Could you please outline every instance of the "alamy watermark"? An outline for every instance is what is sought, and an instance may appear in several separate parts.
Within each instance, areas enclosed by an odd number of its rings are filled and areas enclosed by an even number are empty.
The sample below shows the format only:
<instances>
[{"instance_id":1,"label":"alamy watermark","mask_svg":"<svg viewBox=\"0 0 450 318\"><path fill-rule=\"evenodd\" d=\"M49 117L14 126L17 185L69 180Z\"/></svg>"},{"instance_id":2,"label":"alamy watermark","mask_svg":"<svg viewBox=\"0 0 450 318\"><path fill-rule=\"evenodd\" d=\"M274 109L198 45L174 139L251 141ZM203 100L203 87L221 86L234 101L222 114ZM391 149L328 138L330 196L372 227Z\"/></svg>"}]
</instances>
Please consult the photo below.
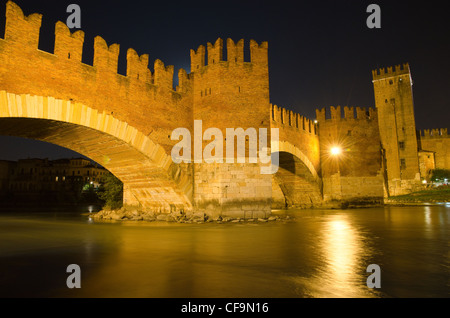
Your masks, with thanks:
<instances>
[{"instance_id":1,"label":"alamy watermark","mask_svg":"<svg viewBox=\"0 0 450 318\"><path fill-rule=\"evenodd\" d=\"M371 264L366 268L367 273L372 273L368 277L366 281L367 287L372 289L375 288L381 288L381 269L379 265L375 264Z\"/></svg>"},{"instance_id":2,"label":"alamy watermark","mask_svg":"<svg viewBox=\"0 0 450 318\"><path fill-rule=\"evenodd\" d=\"M67 273L71 273L66 280L66 283L67 287L71 289L76 288L81 288L81 269L79 265L75 264L70 264L69 266L68 264L66 271Z\"/></svg>"},{"instance_id":3,"label":"alamy watermark","mask_svg":"<svg viewBox=\"0 0 450 318\"><path fill-rule=\"evenodd\" d=\"M279 165L279 155L278 151L279 137L279 128L271 128L270 133L270 149L268 146L268 128L259 128L258 131L254 128L249 128L245 130L242 128L226 128L225 158L224 155L224 140L223 132L217 128L207 128L203 134L203 127L202 120L194 120L193 163L259 163L266 164L268 166L261 166L261 174L273 174L277 172ZM192 163L192 138L190 130L186 128L176 128L171 135L171 140L180 140L173 148L171 152L171 156L174 163ZM203 141L211 141L206 145L203 150ZM248 159L246 156L246 147L248 139ZM235 157L235 147L238 151Z\"/></svg>"},{"instance_id":4,"label":"alamy watermark","mask_svg":"<svg viewBox=\"0 0 450 318\"><path fill-rule=\"evenodd\" d=\"M379 5L375 4L371 4L367 7L366 11L367 13L371 13L368 17L366 21L367 27L371 29L377 28L381 28L381 9Z\"/></svg>"},{"instance_id":5,"label":"alamy watermark","mask_svg":"<svg viewBox=\"0 0 450 318\"><path fill-rule=\"evenodd\" d=\"M71 29L75 28L80 29L81 27L81 9L79 5L75 4L71 4L67 7L66 11L67 13L71 13L68 17L66 21L66 25Z\"/></svg>"}]
</instances>

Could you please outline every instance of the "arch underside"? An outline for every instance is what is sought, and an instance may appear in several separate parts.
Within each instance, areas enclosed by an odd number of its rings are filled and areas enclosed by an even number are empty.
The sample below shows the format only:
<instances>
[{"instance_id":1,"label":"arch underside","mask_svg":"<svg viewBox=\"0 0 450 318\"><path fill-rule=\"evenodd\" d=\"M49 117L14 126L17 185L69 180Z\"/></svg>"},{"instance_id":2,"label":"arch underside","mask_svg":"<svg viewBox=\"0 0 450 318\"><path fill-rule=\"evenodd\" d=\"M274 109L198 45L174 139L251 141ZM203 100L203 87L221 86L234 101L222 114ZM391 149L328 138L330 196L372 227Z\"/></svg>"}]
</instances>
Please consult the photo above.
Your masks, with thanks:
<instances>
[{"instance_id":1,"label":"arch underside","mask_svg":"<svg viewBox=\"0 0 450 318\"><path fill-rule=\"evenodd\" d=\"M272 186L273 199L272 208L282 208L295 207L306 208L319 205L323 202L320 181L317 177L313 175L307 165L295 155L287 152L279 152L279 167L278 171L274 176Z\"/></svg>"},{"instance_id":2,"label":"arch underside","mask_svg":"<svg viewBox=\"0 0 450 318\"><path fill-rule=\"evenodd\" d=\"M187 209L191 206L189 198L178 186L168 171L158 166L146 155L128 143L112 135L84 126L61 121L45 119L2 117L0 121L0 135L22 137L47 142L73 150L95 161L110 171L124 183L124 197L128 204L140 205L145 209L155 210L163 212L173 210L173 207ZM174 174L181 173L171 166Z\"/></svg>"}]
</instances>

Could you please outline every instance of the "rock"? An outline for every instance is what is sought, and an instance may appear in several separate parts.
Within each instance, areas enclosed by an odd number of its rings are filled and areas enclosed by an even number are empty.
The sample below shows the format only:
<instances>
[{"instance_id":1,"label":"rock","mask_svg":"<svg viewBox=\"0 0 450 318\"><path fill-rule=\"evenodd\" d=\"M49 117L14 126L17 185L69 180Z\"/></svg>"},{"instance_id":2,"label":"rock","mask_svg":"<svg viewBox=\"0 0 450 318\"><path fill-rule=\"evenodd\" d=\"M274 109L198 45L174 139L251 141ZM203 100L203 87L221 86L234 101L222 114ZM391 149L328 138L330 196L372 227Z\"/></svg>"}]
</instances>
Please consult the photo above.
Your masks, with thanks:
<instances>
[{"instance_id":1,"label":"rock","mask_svg":"<svg viewBox=\"0 0 450 318\"><path fill-rule=\"evenodd\" d=\"M268 218L268 221L273 221L278 219L278 217L276 216L272 216Z\"/></svg>"},{"instance_id":2,"label":"rock","mask_svg":"<svg viewBox=\"0 0 450 318\"><path fill-rule=\"evenodd\" d=\"M205 220L206 218L206 214L202 212L195 212L197 213L193 213L192 216L193 219L200 219Z\"/></svg>"},{"instance_id":3,"label":"rock","mask_svg":"<svg viewBox=\"0 0 450 318\"><path fill-rule=\"evenodd\" d=\"M164 214L159 214L156 218L157 221L167 221L168 217L168 215Z\"/></svg>"},{"instance_id":4,"label":"rock","mask_svg":"<svg viewBox=\"0 0 450 318\"><path fill-rule=\"evenodd\" d=\"M258 221L261 222L268 222L268 220L266 219L258 218Z\"/></svg>"},{"instance_id":5,"label":"rock","mask_svg":"<svg viewBox=\"0 0 450 318\"><path fill-rule=\"evenodd\" d=\"M125 215L121 213L115 213L111 215L111 219L116 220L120 220L126 217L125 216Z\"/></svg>"}]
</instances>

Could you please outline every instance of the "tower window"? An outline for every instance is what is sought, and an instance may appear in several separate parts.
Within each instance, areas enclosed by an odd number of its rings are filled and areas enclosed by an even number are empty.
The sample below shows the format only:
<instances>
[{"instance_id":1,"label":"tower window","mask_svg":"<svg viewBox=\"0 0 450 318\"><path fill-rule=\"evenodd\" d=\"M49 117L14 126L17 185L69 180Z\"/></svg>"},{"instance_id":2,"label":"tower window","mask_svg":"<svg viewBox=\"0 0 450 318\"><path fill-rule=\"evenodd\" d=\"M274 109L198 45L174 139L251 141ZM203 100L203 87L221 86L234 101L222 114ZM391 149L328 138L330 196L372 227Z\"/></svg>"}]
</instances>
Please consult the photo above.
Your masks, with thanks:
<instances>
[{"instance_id":1,"label":"tower window","mask_svg":"<svg viewBox=\"0 0 450 318\"><path fill-rule=\"evenodd\" d=\"M405 148L405 143L406 142L403 141L399 142L399 148L400 150L404 150Z\"/></svg>"},{"instance_id":2,"label":"tower window","mask_svg":"<svg viewBox=\"0 0 450 318\"><path fill-rule=\"evenodd\" d=\"M351 136L352 135L352 131L350 130L349 131L348 129L347 136Z\"/></svg>"},{"instance_id":3,"label":"tower window","mask_svg":"<svg viewBox=\"0 0 450 318\"><path fill-rule=\"evenodd\" d=\"M405 170L406 168L406 160L404 159L400 159L400 168L401 170Z\"/></svg>"},{"instance_id":4,"label":"tower window","mask_svg":"<svg viewBox=\"0 0 450 318\"><path fill-rule=\"evenodd\" d=\"M389 84L392 85L393 83L393 81L391 80L389 80Z\"/></svg>"}]
</instances>

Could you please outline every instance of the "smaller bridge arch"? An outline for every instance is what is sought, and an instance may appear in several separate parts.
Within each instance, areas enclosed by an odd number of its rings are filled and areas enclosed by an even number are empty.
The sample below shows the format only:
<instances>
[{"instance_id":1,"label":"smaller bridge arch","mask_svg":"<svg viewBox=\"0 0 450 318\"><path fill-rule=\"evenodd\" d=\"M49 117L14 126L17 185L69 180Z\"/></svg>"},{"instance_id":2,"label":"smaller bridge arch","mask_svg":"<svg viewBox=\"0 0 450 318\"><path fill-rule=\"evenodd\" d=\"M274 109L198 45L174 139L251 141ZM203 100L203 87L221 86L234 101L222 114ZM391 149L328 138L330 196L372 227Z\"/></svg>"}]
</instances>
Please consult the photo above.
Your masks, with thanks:
<instances>
[{"instance_id":1,"label":"smaller bridge arch","mask_svg":"<svg viewBox=\"0 0 450 318\"><path fill-rule=\"evenodd\" d=\"M279 168L276 174L274 174L272 184L272 208L284 208L295 207L306 208L321 205L323 201L321 180L318 176L315 170L311 170L310 162L303 160L292 152L285 149L279 151Z\"/></svg>"}]
</instances>

